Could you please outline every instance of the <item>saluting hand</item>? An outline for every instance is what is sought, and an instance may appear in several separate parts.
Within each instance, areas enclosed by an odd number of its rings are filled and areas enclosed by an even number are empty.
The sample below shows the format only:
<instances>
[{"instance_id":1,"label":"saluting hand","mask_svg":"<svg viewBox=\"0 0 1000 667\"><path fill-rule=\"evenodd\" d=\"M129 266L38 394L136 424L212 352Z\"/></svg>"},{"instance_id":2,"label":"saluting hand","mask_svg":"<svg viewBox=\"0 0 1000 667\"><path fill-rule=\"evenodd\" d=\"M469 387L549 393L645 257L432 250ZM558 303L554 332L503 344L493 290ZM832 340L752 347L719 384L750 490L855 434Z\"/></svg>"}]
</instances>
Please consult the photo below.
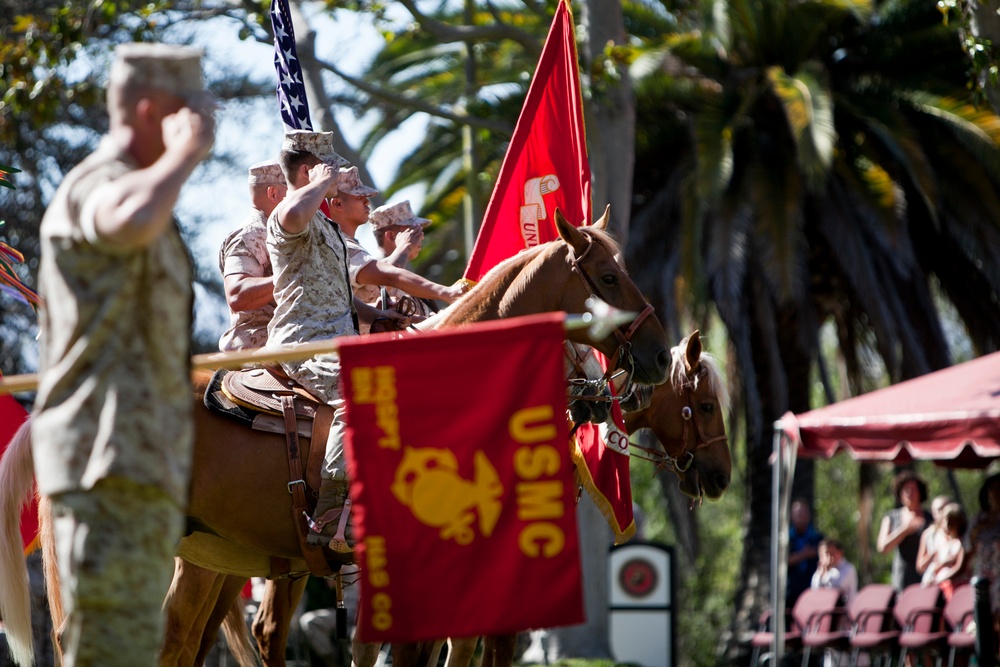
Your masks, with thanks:
<instances>
[{"instance_id":1,"label":"saluting hand","mask_svg":"<svg viewBox=\"0 0 1000 667\"><path fill-rule=\"evenodd\" d=\"M328 198L335 197L338 192L338 184L339 176L337 170L324 162L320 162L309 169L308 174L310 183L318 183L327 185L325 197Z\"/></svg>"},{"instance_id":2,"label":"saluting hand","mask_svg":"<svg viewBox=\"0 0 1000 667\"><path fill-rule=\"evenodd\" d=\"M397 245L421 245L424 235L422 229L418 227L406 226L397 234L396 239Z\"/></svg>"},{"instance_id":3,"label":"saluting hand","mask_svg":"<svg viewBox=\"0 0 1000 667\"><path fill-rule=\"evenodd\" d=\"M466 293L470 286L463 280L455 283L447 288L449 298L447 299L450 304Z\"/></svg>"},{"instance_id":4,"label":"saluting hand","mask_svg":"<svg viewBox=\"0 0 1000 667\"><path fill-rule=\"evenodd\" d=\"M175 150L184 152L197 161L204 159L211 151L214 142L215 132L215 117L208 109L202 110L196 110L189 107L182 107L176 112L168 115L163 119L161 127L164 146L166 150Z\"/></svg>"}]
</instances>

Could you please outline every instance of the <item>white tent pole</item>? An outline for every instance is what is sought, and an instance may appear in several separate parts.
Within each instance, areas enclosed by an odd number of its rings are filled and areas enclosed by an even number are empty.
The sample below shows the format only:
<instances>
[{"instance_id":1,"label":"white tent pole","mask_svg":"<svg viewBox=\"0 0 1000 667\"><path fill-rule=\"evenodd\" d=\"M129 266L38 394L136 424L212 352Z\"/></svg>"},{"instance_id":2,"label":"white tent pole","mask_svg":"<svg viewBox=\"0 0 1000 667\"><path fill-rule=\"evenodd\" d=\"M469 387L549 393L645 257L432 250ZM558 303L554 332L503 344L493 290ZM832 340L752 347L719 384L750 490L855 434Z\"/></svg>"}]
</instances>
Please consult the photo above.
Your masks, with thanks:
<instances>
[{"instance_id":1,"label":"white tent pole","mask_svg":"<svg viewBox=\"0 0 1000 667\"><path fill-rule=\"evenodd\" d=\"M771 586L770 607L773 611L772 667L779 667L784 652L785 624L785 594L787 583L787 563L789 531L788 509L797 455L797 444L788 438L781 420L774 422L772 488L771 574Z\"/></svg>"},{"instance_id":2,"label":"white tent pole","mask_svg":"<svg viewBox=\"0 0 1000 667\"><path fill-rule=\"evenodd\" d=\"M773 439L772 500L770 603L772 614L771 621L772 635L771 658L770 667L780 667L784 648L784 589L782 576L780 545L782 541L781 520L781 484L783 461L782 431L776 423Z\"/></svg>"}]
</instances>

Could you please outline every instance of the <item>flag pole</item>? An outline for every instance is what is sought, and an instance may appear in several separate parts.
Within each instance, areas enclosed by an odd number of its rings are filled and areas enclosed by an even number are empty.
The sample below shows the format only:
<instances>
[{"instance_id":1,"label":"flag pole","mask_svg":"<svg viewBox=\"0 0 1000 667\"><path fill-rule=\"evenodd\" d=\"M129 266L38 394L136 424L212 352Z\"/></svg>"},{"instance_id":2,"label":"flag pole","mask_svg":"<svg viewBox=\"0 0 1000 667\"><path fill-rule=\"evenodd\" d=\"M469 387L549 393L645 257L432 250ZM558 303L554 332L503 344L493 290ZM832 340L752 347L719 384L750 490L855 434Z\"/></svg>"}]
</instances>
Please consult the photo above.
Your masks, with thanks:
<instances>
[{"instance_id":1,"label":"flag pole","mask_svg":"<svg viewBox=\"0 0 1000 667\"><path fill-rule=\"evenodd\" d=\"M192 370L236 369L251 364L271 363L306 359L321 354L338 352L338 338L301 344L270 348L199 354L191 357ZM603 339L616 327L632 321L639 315L635 312L619 310L598 299L587 299L588 312L577 314L565 314L564 327L567 331L588 329L591 337L596 340ZM38 373L0 377L0 395L28 392L36 390L38 385Z\"/></svg>"}]
</instances>

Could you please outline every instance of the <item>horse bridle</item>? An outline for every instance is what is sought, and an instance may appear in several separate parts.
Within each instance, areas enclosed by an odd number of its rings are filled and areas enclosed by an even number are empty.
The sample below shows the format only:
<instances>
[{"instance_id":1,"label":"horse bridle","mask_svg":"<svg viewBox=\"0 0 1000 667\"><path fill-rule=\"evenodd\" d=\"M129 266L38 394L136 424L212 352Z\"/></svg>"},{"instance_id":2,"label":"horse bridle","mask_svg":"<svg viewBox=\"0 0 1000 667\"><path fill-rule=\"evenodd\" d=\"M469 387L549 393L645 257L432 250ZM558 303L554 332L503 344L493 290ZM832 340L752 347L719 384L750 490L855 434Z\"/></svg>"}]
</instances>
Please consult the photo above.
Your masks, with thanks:
<instances>
[{"instance_id":1,"label":"horse bridle","mask_svg":"<svg viewBox=\"0 0 1000 667\"><path fill-rule=\"evenodd\" d=\"M706 437L698 423L694 418L695 404L694 387L696 383L696 378L689 378L681 385L685 395L685 404L681 409L683 424L682 431L679 439L681 446L681 453L677 456L671 456L665 452L666 448L664 443L664 451L651 449L633 443L631 446L644 452L650 456L639 456L656 464L657 470L664 469L680 474L686 473L694 461L695 452L720 441L729 441L726 433L710 438ZM691 447L687 446L689 435L693 430L694 434ZM707 369L702 367L698 374L699 379L707 373Z\"/></svg>"},{"instance_id":2,"label":"horse bridle","mask_svg":"<svg viewBox=\"0 0 1000 667\"><path fill-rule=\"evenodd\" d=\"M633 321L625 328L621 325L617 326L613 331L619 343L618 347L608 361L614 359L615 363L610 363L606 376L606 381L609 380L614 371L620 367L622 361L627 360L630 377L634 376L635 362L631 352L631 339L642 324L654 311L653 305L647 303L645 307ZM594 281L584 269L581 264L590 251L594 244L593 237L586 235L587 245L583 252L577 256L574 252L570 259L572 269L583 281L593 298L599 299L599 291Z\"/></svg>"}]
</instances>

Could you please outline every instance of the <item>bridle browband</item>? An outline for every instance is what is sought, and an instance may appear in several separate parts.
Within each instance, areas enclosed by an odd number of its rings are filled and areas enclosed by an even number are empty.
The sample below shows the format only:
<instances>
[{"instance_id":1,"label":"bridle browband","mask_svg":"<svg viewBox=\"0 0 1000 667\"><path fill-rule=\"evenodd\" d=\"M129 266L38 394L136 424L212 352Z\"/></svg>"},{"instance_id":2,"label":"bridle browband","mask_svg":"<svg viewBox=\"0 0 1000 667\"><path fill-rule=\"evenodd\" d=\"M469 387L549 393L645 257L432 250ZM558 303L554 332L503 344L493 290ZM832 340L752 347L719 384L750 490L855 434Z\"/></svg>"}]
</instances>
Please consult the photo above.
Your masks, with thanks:
<instances>
[{"instance_id":1,"label":"bridle browband","mask_svg":"<svg viewBox=\"0 0 1000 667\"><path fill-rule=\"evenodd\" d=\"M614 353L609 359L609 367L604 380L607 382L623 361L627 361L629 376L634 376L635 362L631 352L631 339L644 322L654 311L653 305L647 303L645 307L633 321L624 330L621 325L616 327L613 331L619 343L618 347ZM570 261L572 270L581 278L593 298L599 298L599 291L594 281L584 269L581 264L589 253L594 244L593 236L583 234L587 241L587 245L583 252L577 256L575 252L571 254ZM614 363L610 363L613 359Z\"/></svg>"}]
</instances>

